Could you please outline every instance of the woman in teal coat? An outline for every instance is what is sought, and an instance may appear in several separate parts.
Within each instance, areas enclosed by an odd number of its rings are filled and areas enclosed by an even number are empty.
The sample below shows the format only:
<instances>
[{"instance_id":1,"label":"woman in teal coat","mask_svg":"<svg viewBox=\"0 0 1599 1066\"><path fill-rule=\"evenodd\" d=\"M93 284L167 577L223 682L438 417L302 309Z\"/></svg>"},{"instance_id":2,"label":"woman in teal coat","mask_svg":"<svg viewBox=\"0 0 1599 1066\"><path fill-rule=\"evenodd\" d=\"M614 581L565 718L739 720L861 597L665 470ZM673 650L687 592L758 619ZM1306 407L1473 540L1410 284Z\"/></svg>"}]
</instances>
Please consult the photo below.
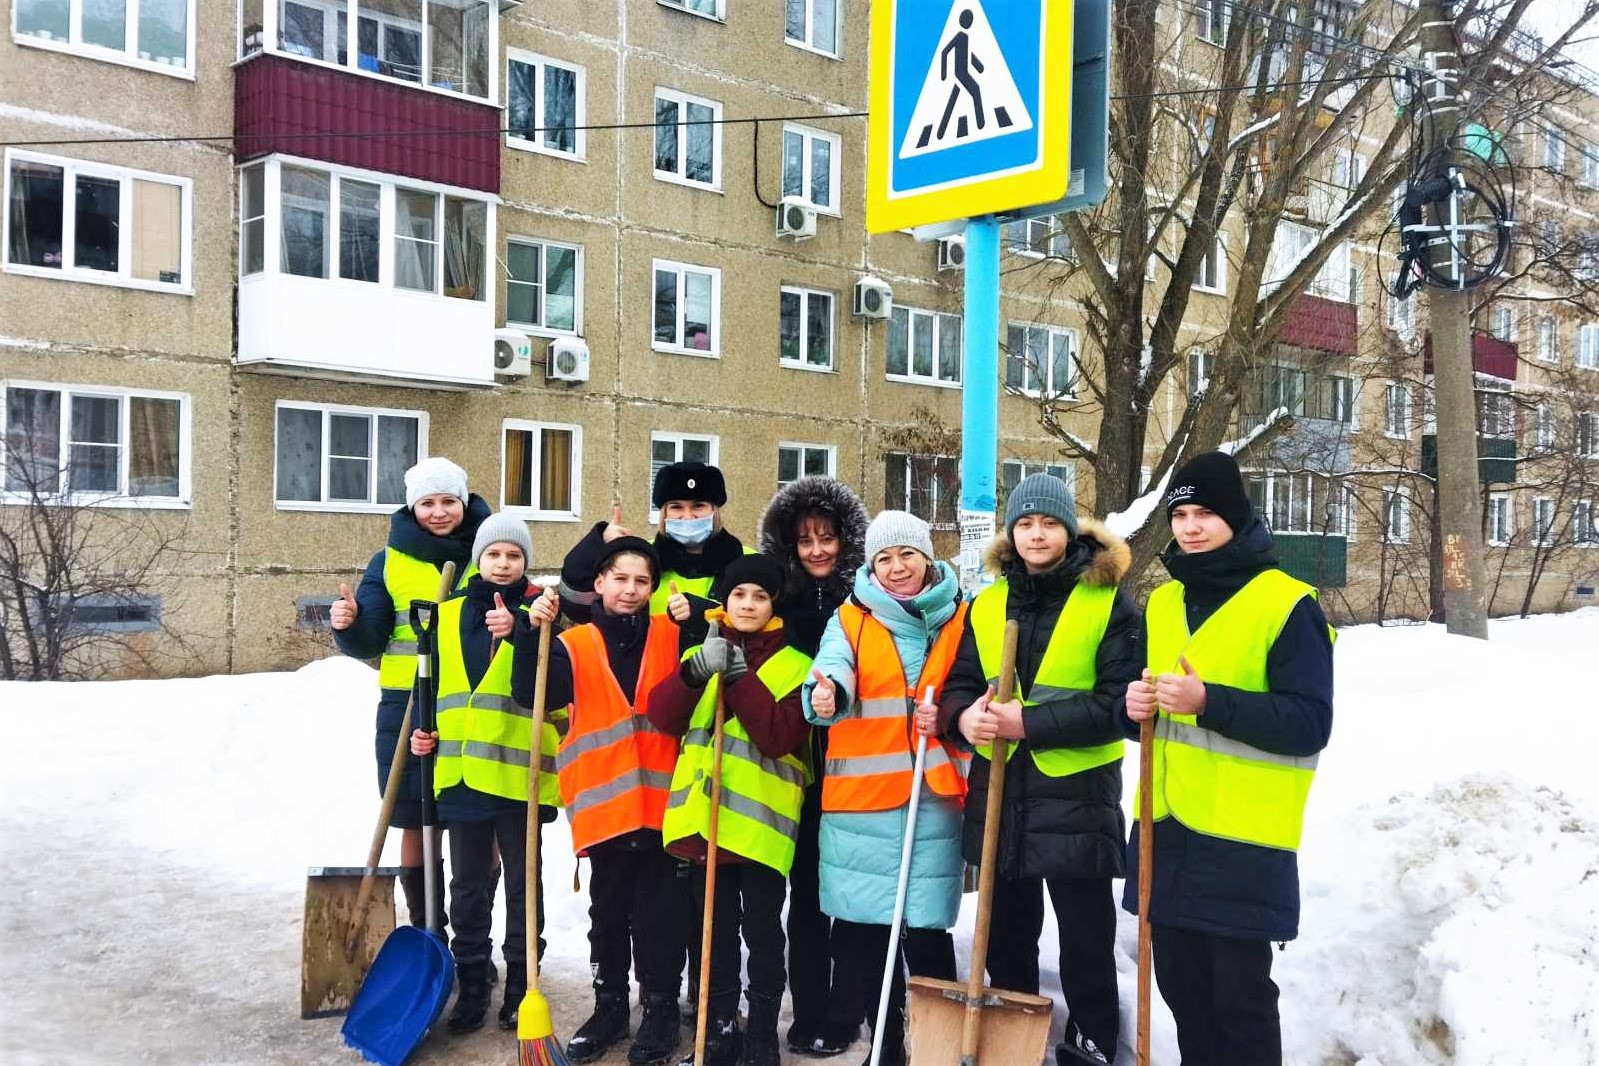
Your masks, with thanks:
<instances>
[{"instance_id":1,"label":"woman in teal coat","mask_svg":"<svg viewBox=\"0 0 1599 1066\"><path fill-rule=\"evenodd\" d=\"M863 1014L875 1026L883 963L886 956L909 804L877 811L827 810L825 800L820 829L820 890L822 910L835 919L835 953L848 964L835 968L835 991L842 997L852 994ZM884 511L871 522L866 535L866 564L857 572L848 604L867 612L890 632L907 679L918 679L929 651L958 609L962 598L954 570L934 558L928 524L905 512ZM904 960L915 975L956 979L953 941L948 931L958 917L963 868L960 846L962 807L959 796L944 796L925 786L920 793L905 914ZM832 726L856 716L857 667L855 650L836 613L826 627L803 698L808 719L817 726ZM894 974L882 1062L886 1066L904 1063L903 1030L904 982L903 967Z\"/></svg>"}]
</instances>

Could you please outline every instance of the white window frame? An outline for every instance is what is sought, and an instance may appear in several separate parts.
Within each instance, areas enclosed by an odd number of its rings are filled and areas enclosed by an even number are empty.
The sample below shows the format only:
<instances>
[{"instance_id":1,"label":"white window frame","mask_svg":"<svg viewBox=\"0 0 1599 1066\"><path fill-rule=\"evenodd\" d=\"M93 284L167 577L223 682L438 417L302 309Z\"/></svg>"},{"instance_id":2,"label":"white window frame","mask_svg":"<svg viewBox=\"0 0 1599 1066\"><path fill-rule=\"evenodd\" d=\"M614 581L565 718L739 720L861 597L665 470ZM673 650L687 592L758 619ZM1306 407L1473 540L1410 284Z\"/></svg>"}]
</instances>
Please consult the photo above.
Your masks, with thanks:
<instances>
[{"instance_id":1,"label":"white window frame","mask_svg":"<svg viewBox=\"0 0 1599 1066\"><path fill-rule=\"evenodd\" d=\"M837 50L829 51L814 44L815 36L815 0L803 0L805 16L805 35L803 39L797 39L787 34L786 17L784 39L788 45L831 59L842 59L843 9L848 0L834 0L834 38Z\"/></svg>"},{"instance_id":2,"label":"white window frame","mask_svg":"<svg viewBox=\"0 0 1599 1066\"><path fill-rule=\"evenodd\" d=\"M690 441L703 442L708 445L709 457L709 465L720 467L720 435L658 430L652 430L649 437L650 447L649 461L652 467L654 447L657 442L671 442L674 446L675 462L682 461L684 442ZM653 524L658 521L660 512L653 502L653 485L654 479L653 474L649 479L651 490L651 498L648 515L648 521Z\"/></svg>"},{"instance_id":3,"label":"white window frame","mask_svg":"<svg viewBox=\"0 0 1599 1066\"><path fill-rule=\"evenodd\" d=\"M711 21L725 23L727 0L714 0L715 14L695 10L687 5L690 0L657 0L659 6Z\"/></svg>"},{"instance_id":4,"label":"white window frame","mask_svg":"<svg viewBox=\"0 0 1599 1066\"><path fill-rule=\"evenodd\" d=\"M793 482L781 480L781 471L782 453L786 450L797 450L799 454L799 477L809 476L804 471L806 452L823 452L826 457L826 468L824 476L837 477L837 449L835 445L821 443L780 440L777 445L778 458L777 485L778 490Z\"/></svg>"},{"instance_id":5,"label":"white window frame","mask_svg":"<svg viewBox=\"0 0 1599 1066\"><path fill-rule=\"evenodd\" d=\"M1536 355L1539 361L1552 363L1559 361L1559 344L1558 323L1554 316L1544 315L1537 320L1536 335Z\"/></svg>"},{"instance_id":6,"label":"white window frame","mask_svg":"<svg viewBox=\"0 0 1599 1066\"><path fill-rule=\"evenodd\" d=\"M1516 338L1516 317L1514 308L1506 304L1501 303L1492 307L1490 311L1490 331L1493 336L1502 341L1513 343Z\"/></svg>"},{"instance_id":7,"label":"white window frame","mask_svg":"<svg viewBox=\"0 0 1599 1066\"><path fill-rule=\"evenodd\" d=\"M1546 125L1544 131L1544 144L1543 165L1547 168L1557 171L1563 171L1566 163L1566 141L1564 135L1552 125Z\"/></svg>"},{"instance_id":8,"label":"white window frame","mask_svg":"<svg viewBox=\"0 0 1599 1066\"><path fill-rule=\"evenodd\" d=\"M1583 187L1591 189L1599 187L1599 144L1587 143L1582 148L1580 154L1581 159L1578 182Z\"/></svg>"},{"instance_id":9,"label":"white window frame","mask_svg":"<svg viewBox=\"0 0 1599 1066\"><path fill-rule=\"evenodd\" d=\"M1002 249L1012 254L1038 259L1054 258L1075 261L1076 257L1069 238L1059 221L1059 216L1046 215L1005 222L1002 228ZM1032 231L1038 226L1046 227L1042 235L1036 237ZM1015 237L1018 226L1025 235L1023 240L1017 241ZM1041 243L1046 246L1044 250L1038 249Z\"/></svg>"},{"instance_id":10,"label":"white window frame","mask_svg":"<svg viewBox=\"0 0 1599 1066\"><path fill-rule=\"evenodd\" d=\"M498 84L500 68L499 28L499 5L493 0L484 5L489 15L485 62L488 82L483 96L433 84L424 77L412 80L366 69L360 65L359 18L369 18L379 23L381 51L383 26L396 26L418 33L420 59L425 71L431 62L431 22L428 5L435 0L419 0L422 6L420 22L388 12L362 9L362 0L349 0L346 8L347 26L356 26L356 47L347 47L345 64L285 50L280 45L279 0L262 0L261 42L258 49L245 53L243 1L237 0L234 57L241 61L259 54L280 55L297 61L349 72L360 77L431 93L493 105L501 99ZM310 7L328 7L326 0L294 0Z\"/></svg>"},{"instance_id":11,"label":"white window frame","mask_svg":"<svg viewBox=\"0 0 1599 1066\"><path fill-rule=\"evenodd\" d=\"M1385 387L1384 400L1384 436L1390 439L1403 440L1410 440L1413 415L1412 399L1408 382L1389 381ZM1402 401L1396 409L1395 397L1402 397ZM1396 431L1395 426L1403 422L1402 431ZM1397 409L1401 417L1395 418Z\"/></svg>"},{"instance_id":12,"label":"white window frame","mask_svg":"<svg viewBox=\"0 0 1599 1066\"><path fill-rule=\"evenodd\" d=\"M428 457L429 415L427 411L411 409L395 409L280 399L274 403L272 445L273 462L271 484L274 509L280 511L389 514L397 508L391 503L328 500L330 448L329 443L330 416L338 414L371 417L373 435L372 464L370 483L371 494L375 499L378 483L376 436L379 416L417 419L417 460ZM279 500L277 496L278 411L287 408L322 412L322 437L320 483L321 501Z\"/></svg>"},{"instance_id":13,"label":"white window frame","mask_svg":"<svg viewBox=\"0 0 1599 1066\"><path fill-rule=\"evenodd\" d=\"M1532 516L1532 531L1534 544L1539 547L1547 547L1555 541L1555 508L1553 498L1538 496L1533 499Z\"/></svg>"},{"instance_id":14,"label":"white window frame","mask_svg":"<svg viewBox=\"0 0 1599 1066\"><path fill-rule=\"evenodd\" d=\"M654 166L654 128L650 148L653 177L657 180L699 190L722 192L723 152L723 105L718 101L657 85L652 96L652 113L657 102L664 98L678 105L678 120L676 125L678 171L663 171ZM688 178L686 174L687 158L686 129L689 124L685 119L686 109L689 103L712 108L712 177L708 183Z\"/></svg>"},{"instance_id":15,"label":"white window frame","mask_svg":"<svg viewBox=\"0 0 1599 1066\"><path fill-rule=\"evenodd\" d=\"M586 68L580 65L522 49L506 48L505 106L507 119L506 147L568 161L587 162ZM512 80L510 66L513 62L535 68L532 110L537 117L537 136L541 134L546 101L544 71L547 66L575 73L574 150L570 152L547 146L539 140L531 140L518 136L509 129L509 111Z\"/></svg>"},{"instance_id":16,"label":"white window frame","mask_svg":"<svg viewBox=\"0 0 1599 1066\"><path fill-rule=\"evenodd\" d=\"M1534 445L1536 449L1543 450L1551 449L1555 446L1556 438L1555 410L1546 403L1542 403L1537 407L1534 422Z\"/></svg>"},{"instance_id":17,"label":"white window frame","mask_svg":"<svg viewBox=\"0 0 1599 1066\"><path fill-rule=\"evenodd\" d=\"M30 492L4 490L4 473L8 463L9 427L6 423L6 391L12 388L58 392L61 396L58 448L58 470L62 478L68 477L71 454L70 403L73 396L119 399L118 449L119 453L118 492L69 492L48 498L51 503L74 506L134 508L165 510L186 510L192 508L192 401L189 393L122 387L0 378L0 504L28 504L33 501ZM130 437L131 400L136 398L175 401L179 404L178 495L171 497L127 494L131 456Z\"/></svg>"},{"instance_id":18,"label":"white window frame","mask_svg":"<svg viewBox=\"0 0 1599 1066\"><path fill-rule=\"evenodd\" d=\"M1508 390L1484 389L1480 391L1481 397L1478 434L1487 439L1515 440L1517 416L1514 397Z\"/></svg>"},{"instance_id":19,"label":"white window frame","mask_svg":"<svg viewBox=\"0 0 1599 1066\"><path fill-rule=\"evenodd\" d=\"M1187 358L1187 366L1188 376L1186 392L1188 400L1192 402L1204 391L1208 389L1214 369L1215 350L1206 348L1196 348L1189 351Z\"/></svg>"},{"instance_id":20,"label":"white window frame","mask_svg":"<svg viewBox=\"0 0 1599 1066\"><path fill-rule=\"evenodd\" d=\"M522 235L507 235L507 245L540 248L540 266L541 276L538 282L540 325L509 318L509 294L506 301L506 324L536 336L553 337L583 337L583 319L585 276L584 247L578 244ZM547 251L551 247L575 252L574 267L574 303L573 328L569 330L548 326L546 303L548 292L548 260ZM507 286L535 283L511 278L509 272L509 254L507 254Z\"/></svg>"},{"instance_id":21,"label":"white window frame","mask_svg":"<svg viewBox=\"0 0 1599 1066\"><path fill-rule=\"evenodd\" d=\"M1193 8L1195 20L1195 37L1199 40L1219 47L1225 45L1227 32L1228 10L1231 5L1227 0L1200 0Z\"/></svg>"},{"instance_id":22,"label":"white window frame","mask_svg":"<svg viewBox=\"0 0 1599 1066\"><path fill-rule=\"evenodd\" d=\"M500 511L531 521L556 522L577 522L581 520L582 504L583 433L582 425L510 418L502 419L500 437ZM512 505L506 502L506 445L508 433L512 431L531 432L535 435L529 500L538 501L544 473L537 443L545 430L568 432L572 436L571 481L571 508L564 510L539 508L535 505L530 506Z\"/></svg>"},{"instance_id":23,"label":"white window frame","mask_svg":"<svg viewBox=\"0 0 1599 1066\"><path fill-rule=\"evenodd\" d=\"M1599 324L1584 324L1579 327L1575 366L1584 369L1599 369Z\"/></svg>"},{"instance_id":24,"label":"white window frame","mask_svg":"<svg viewBox=\"0 0 1599 1066\"><path fill-rule=\"evenodd\" d=\"M1599 547L1599 527L1596 528L1594 502L1591 498L1574 501L1571 534L1572 543L1577 546L1590 549Z\"/></svg>"},{"instance_id":25,"label":"white window frame","mask_svg":"<svg viewBox=\"0 0 1599 1066\"><path fill-rule=\"evenodd\" d=\"M1489 546L1498 547L1508 547L1515 536L1514 498L1510 493L1492 493L1489 497L1486 515L1486 541Z\"/></svg>"},{"instance_id":26,"label":"white window frame","mask_svg":"<svg viewBox=\"0 0 1599 1066\"><path fill-rule=\"evenodd\" d=\"M193 180L189 178L17 149L7 149L4 155L3 195L6 206L0 232L0 253L5 257L4 271L9 274L193 296ZM62 258L75 253L76 235L75 182L79 176L115 179L119 182L118 267L117 273L73 266L45 267L10 262L11 232L12 162L28 162L60 167L63 174L62 213ZM140 181L176 186L180 192L180 261L183 280L177 284L131 277L133 265L134 219L133 182Z\"/></svg>"},{"instance_id":27,"label":"white window frame","mask_svg":"<svg viewBox=\"0 0 1599 1066\"><path fill-rule=\"evenodd\" d=\"M1061 400L1077 400L1077 384L1083 378L1080 366L1081 344L1081 332L1074 328L1026 322L1009 322L1007 330L1007 342L1010 328L1024 330L1023 380L1025 385L1017 391L1031 398L1048 397ZM1026 334L1035 330L1044 331L1048 339L1049 358L1044 368L1035 368L1025 362ZM1070 380L1066 389L1057 389L1053 379L1054 363L1054 344L1057 337L1066 337L1068 344L1068 357ZM1026 388L1026 381L1035 375L1044 379L1044 388ZM1007 362L1013 353L1006 351L1001 363ZM1002 382L1008 374L1008 368L1002 365Z\"/></svg>"},{"instance_id":28,"label":"white window frame","mask_svg":"<svg viewBox=\"0 0 1599 1066\"><path fill-rule=\"evenodd\" d=\"M152 57L147 58L138 50L139 0L127 0L124 47L120 50L82 41L82 14L83 0L63 0L68 6L68 39L42 38L32 34L23 34L18 28L18 4L13 0L11 30L15 44L71 54L192 81L195 77L195 61L197 37L197 0L186 0L186 37L184 62L180 64L162 63Z\"/></svg>"},{"instance_id":29,"label":"white window frame","mask_svg":"<svg viewBox=\"0 0 1599 1066\"><path fill-rule=\"evenodd\" d=\"M1004 487L1006 468L1017 467L1017 485L1027 477L1040 473L1047 473L1055 475L1067 485L1075 502L1078 483L1077 463L1067 459L1057 461L1028 460L1016 458L1002 460L1001 467L1000 488Z\"/></svg>"},{"instance_id":30,"label":"white window frame","mask_svg":"<svg viewBox=\"0 0 1599 1066\"><path fill-rule=\"evenodd\" d=\"M954 511L956 518L954 522L941 522L936 520L945 502L944 495L945 485L936 476L936 465L941 461L954 464L955 478L959 479L959 457L934 453L897 450L883 453L885 467L889 456L901 456L904 460L906 482L901 487L904 509L914 514L910 509L912 479L914 475L913 463L918 460L933 465L935 473L933 481L931 516L918 516L928 523L933 530L944 530L957 528L959 515L959 498L955 502ZM889 486L885 482L885 508L888 503Z\"/></svg>"},{"instance_id":31,"label":"white window frame","mask_svg":"<svg viewBox=\"0 0 1599 1066\"><path fill-rule=\"evenodd\" d=\"M1225 295L1227 290L1228 272L1228 261L1224 236L1218 233L1211 249L1202 260L1196 273L1195 290L1206 293ZM1210 284L1206 282L1207 274L1214 274Z\"/></svg>"},{"instance_id":32,"label":"white window frame","mask_svg":"<svg viewBox=\"0 0 1599 1066\"><path fill-rule=\"evenodd\" d=\"M805 201L819 214L841 218L840 194L842 185L841 180L842 138L837 134L798 123L784 123L782 128L784 136L790 133L798 134L802 139L801 168L801 184ZM820 140L829 144L829 191L830 205L819 205L811 198L812 182L812 141ZM780 175L780 188L787 188L787 174L783 171ZM787 160L786 149L782 149L780 153L785 167Z\"/></svg>"},{"instance_id":33,"label":"white window frame","mask_svg":"<svg viewBox=\"0 0 1599 1066\"><path fill-rule=\"evenodd\" d=\"M1599 459L1599 413L1588 411L1578 413L1576 421L1576 451L1579 456L1590 459Z\"/></svg>"},{"instance_id":34,"label":"white window frame","mask_svg":"<svg viewBox=\"0 0 1599 1066\"><path fill-rule=\"evenodd\" d=\"M1392 332L1403 342L1408 345L1414 342L1416 335L1416 300L1413 292L1401 298L1390 293L1386 293L1384 312L1384 322L1387 329Z\"/></svg>"},{"instance_id":35,"label":"white window frame","mask_svg":"<svg viewBox=\"0 0 1599 1066\"><path fill-rule=\"evenodd\" d=\"M782 285L780 289L779 320L779 363L781 367L818 373L837 373L837 319L838 295L830 291L798 286ZM825 366L811 363L805 358L809 348L809 304L812 297L826 298L829 302L828 327L828 361ZM801 302L799 321L799 359L784 358L782 351L781 299L783 294L798 295Z\"/></svg>"},{"instance_id":36,"label":"white window frame","mask_svg":"<svg viewBox=\"0 0 1599 1066\"><path fill-rule=\"evenodd\" d=\"M662 259L652 259L649 279L651 300L648 320L652 350L663 353L686 355L704 358L720 358L721 269ZM706 275L711 278L711 305L710 346L706 349L690 348L683 344L686 323L685 276L688 271ZM655 338L655 274L663 270L677 274L676 298L677 320L676 329L677 343L662 343Z\"/></svg>"},{"instance_id":37,"label":"white window frame","mask_svg":"<svg viewBox=\"0 0 1599 1066\"><path fill-rule=\"evenodd\" d=\"M1379 525L1384 543L1408 544L1411 530L1409 493L1404 488L1383 488L1382 493L1382 509Z\"/></svg>"},{"instance_id":38,"label":"white window frame","mask_svg":"<svg viewBox=\"0 0 1599 1066\"><path fill-rule=\"evenodd\" d=\"M939 376L939 350L945 319L952 319L960 323L964 343L964 317L958 313L935 311L895 303L893 309L894 314L902 309L907 313L906 340L906 371L902 374L886 372L887 351L885 343L885 380L895 382L945 388L959 389L963 387L964 373L964 349L960 354L957 380L951 381ZM919 375L914 372L913 344L912 338L916 316L931 317L933 334L932 345L932 372L930 376Z\"/></svg>"}]
</instances>

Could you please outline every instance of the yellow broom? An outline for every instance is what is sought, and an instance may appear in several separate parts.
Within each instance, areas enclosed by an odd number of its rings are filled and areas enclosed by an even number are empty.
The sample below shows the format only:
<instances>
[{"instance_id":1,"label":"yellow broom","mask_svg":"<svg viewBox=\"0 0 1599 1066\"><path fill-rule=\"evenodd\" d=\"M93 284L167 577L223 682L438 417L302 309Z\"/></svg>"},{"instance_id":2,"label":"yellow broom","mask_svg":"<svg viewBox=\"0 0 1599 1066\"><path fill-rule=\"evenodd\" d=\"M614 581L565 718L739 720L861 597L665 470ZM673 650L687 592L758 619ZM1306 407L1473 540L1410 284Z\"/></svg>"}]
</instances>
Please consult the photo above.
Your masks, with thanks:
<instances>
[{"instance_id":1,"label":"yellow broom","mask_svg":"<svg viewBox=\"0 0 1599 1066\"><path fill-rule=\"evenodd\" d=\"M537 871L540 824L538 813L538 793L549 659L554 621L539 626L538 664L534 695L529 756L529 806L525 863L526 962L528 986L519 1008L517 1025L520 1066L568 1066L569 1062L559 1041L555 1038L549 1003L539 988ZM553 589L546 589L545 596L553 595Z\"/></svg>"}]
</instances>

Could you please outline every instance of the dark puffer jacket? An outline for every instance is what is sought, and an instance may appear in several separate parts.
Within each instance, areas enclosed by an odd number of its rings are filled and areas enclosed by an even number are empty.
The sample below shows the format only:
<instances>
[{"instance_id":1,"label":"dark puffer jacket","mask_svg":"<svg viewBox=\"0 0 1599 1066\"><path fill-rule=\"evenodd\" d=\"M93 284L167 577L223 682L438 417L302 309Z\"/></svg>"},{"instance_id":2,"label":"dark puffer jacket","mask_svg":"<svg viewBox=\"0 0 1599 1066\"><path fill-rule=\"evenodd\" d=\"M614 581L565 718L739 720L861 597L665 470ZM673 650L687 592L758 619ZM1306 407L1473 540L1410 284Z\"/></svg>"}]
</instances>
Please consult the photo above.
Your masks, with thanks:
<instances>
[{"instance_id":1,"label":"dark puffer jacket","mask_svg":"<svg viewBox=\"0 0 1599 1066\"><path fill-rule=\"evenodd\" d=\"M759 550L784 562L786 580L785 593L777 608L792 646L814 658L828 620L850 592L855 574L864 562L864 545L868 516L862 502L849 486L832 477L808 476L796 480L778 491L769 503L759 525ZM804 517L813 514L829 518L840 539L840 550L834 570L827 578L815 579L805 570L798 559L797 526Z\"/></svg>"},{"instance_id":2,"label":"dark puffer jacket","mask_svg":"<svg viewBox=\"0 0 1599 1066\"><path fill-rule=\"evenodd\" d=\"M1039 771L1030 754L1031 748L1090 747L1121 739L1126 686L1140 675L1144 664L1140 615L1130 598L1118 591L1096 658L1096 684L1092 690L1029 707L1025 712L1026 736L1007 765L996 872L1007 878L1106 878L1124 875L1125 838L1120 760L1058 779ZM1007 616L1020 622L1017 658L1017 690L1024 695L1031 686L1067 598L1076 585L1115 586L1126 573L1131 557L1125 543L1098 523L1084 519L1061 564L1049 572L1029 576L1006 536L995 538L985 560L991 571L1008 578ZM960 738L958 718L986 690L987 685L969 615L955 662L940 700L941 732ZM963 857L972 864L980 861L986 814L986 797L991 764L982 757L973 757L963 827Z\"/></svg>"}]
</instances>

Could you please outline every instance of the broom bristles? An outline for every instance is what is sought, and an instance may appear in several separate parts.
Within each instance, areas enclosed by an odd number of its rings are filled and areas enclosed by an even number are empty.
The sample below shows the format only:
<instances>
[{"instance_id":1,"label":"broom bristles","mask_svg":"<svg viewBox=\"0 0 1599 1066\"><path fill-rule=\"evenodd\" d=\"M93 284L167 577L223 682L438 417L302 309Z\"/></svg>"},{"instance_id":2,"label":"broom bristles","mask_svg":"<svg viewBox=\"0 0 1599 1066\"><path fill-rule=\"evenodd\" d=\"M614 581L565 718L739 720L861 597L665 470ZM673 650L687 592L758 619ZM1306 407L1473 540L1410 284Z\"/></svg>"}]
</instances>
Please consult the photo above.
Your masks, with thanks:
<instances>
[{"instance_id":1,"label":"broom bristles","mask_svg":"<svg viewBox=\"0 0 1599 1066\"><path fill-rule=\"evenodd\" d=\"M569 1066L569 1062L558 1040L553 1035L536 1039L519 1041L519 1066Z\"/></svg>"}]
</instances>

